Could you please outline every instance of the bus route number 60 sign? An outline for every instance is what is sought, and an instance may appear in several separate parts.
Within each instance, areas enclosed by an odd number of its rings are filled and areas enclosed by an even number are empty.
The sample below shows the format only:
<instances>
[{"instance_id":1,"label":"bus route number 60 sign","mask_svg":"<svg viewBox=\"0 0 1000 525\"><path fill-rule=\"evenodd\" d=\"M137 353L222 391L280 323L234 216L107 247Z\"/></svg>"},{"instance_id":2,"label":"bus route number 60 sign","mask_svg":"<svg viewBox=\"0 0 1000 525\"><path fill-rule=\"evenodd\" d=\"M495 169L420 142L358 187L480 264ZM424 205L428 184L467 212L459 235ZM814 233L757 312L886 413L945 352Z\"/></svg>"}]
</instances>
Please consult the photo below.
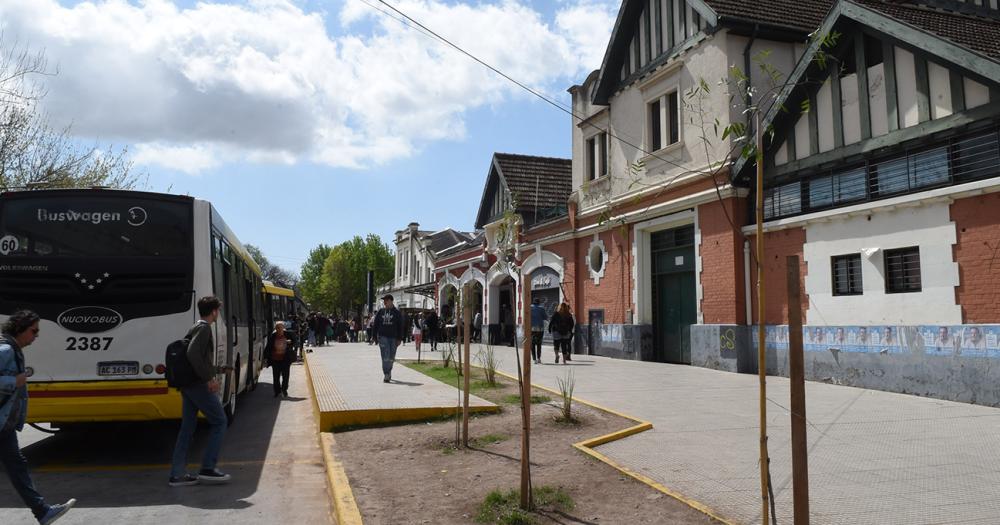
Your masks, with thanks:
<instances>
[{"instance_id":1,"label":"bus route number 60 sign","mask_svg":"<svg viewBox=\"0 0 1000 525\"><path fill-rule=\"evenodd\" d=\"M6 256L13 252L17 252L19 248L19 241L17 237L12 235L4 235L0 240L0 254Z\"/></svg>"}]
</instances>

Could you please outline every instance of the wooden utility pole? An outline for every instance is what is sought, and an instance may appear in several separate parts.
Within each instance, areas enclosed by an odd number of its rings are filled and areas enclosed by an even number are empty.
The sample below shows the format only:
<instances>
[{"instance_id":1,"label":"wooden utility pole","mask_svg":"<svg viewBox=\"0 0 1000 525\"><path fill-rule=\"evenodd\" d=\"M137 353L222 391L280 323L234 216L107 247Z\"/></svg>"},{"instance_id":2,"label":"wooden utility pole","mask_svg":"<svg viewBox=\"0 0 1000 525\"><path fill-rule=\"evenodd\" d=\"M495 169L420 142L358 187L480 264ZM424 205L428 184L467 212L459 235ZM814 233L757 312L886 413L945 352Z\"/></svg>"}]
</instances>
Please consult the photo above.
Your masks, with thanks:
<instances>
[{"instance_id":1,"label":"wooden utility pole","mask_svg":"<svg viewBox=\"0 0 1000 525\"><path fill-rule=\"evenodd\" d=\"M470 347L471 341L470 334L471 314L472 310L470 294L471 292L471 286L467 283L463 289L464 322L463 379L464 384L463 403L462 440L463 447L468 448L469 444L469 435L468 431L469 421L470 381Z\"/></svg>"},{"instance_id":2,"label":"wooden utility pole","mask_svg":"<svg viewBox=\"0 0 1000 525\"><path fill-rule=\"evenodd\" d=\"M763 226L764 217L763 206L764 199L763 168L763 149L760 116L758 111L756 118L756 245L758 308L757 324L758 328L758 365L759 387L759 413L760 429L759 444L761 477L762 511L762 525L769 525L769 498L768 494L769 476L769 464L767 445L767 433L766 378L765 315L764 247Z\"/></svg>"},{"instance_id":3,"label":"wooden utility pole","mask_svg":"<svg viewBox=\"0 0 1000 525\"><path fill-rule=\"evenodd\" d=\"M792 466L794 525L809 525L809 500L807 454L806 404L804 378L804 358L801 307L799 256L787 256L788 319L789 323L789 350Z\"/></svg>"},{"instance_id":4,"label":"wooden utility pole","mask_svg":"<svg viewBox=\"0 0 1000 525\"><path fill-rule=\"evenodd\" d=\"M532 499L530 477L530 420L531 398L531 347L532 343L531 334L531 282L529 276L521 275L522 298L522 325L523 329L522 376L521 402L522 408L522 440L520 498L520 507L525 510L532 510Z\"/></svg>"}]
</instances>

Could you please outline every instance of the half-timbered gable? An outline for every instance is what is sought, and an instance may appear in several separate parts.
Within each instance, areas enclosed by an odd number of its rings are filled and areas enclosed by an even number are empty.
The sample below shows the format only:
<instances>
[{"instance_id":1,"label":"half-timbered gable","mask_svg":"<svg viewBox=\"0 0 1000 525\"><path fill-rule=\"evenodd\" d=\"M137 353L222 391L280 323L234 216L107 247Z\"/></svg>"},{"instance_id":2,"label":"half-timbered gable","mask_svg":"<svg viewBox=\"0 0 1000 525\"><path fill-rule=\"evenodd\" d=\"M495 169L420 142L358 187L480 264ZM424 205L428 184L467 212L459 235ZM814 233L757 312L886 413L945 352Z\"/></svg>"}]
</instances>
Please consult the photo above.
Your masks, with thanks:
<instances>
[{"instance_id":1,"label":"half-timbered gable","mask_svg":"<svg viewBox=\"0 0 1000 525\"><path fill-rule=\"evenodd\" d=\"M824 47L818 39L799 62L783 98L764 121L776 131L766 153L765 219L777 219L1000 176L998 125L1000 121L1000 12L987 8L954 10L932 9L934 2L889 3L878 0L849 0L837 4L820 33L834 36L835 45ZM739 176L748 181L751 170L744 169ZM937 3L954 7L954 2Z\"/></svg>"}]
</instances>

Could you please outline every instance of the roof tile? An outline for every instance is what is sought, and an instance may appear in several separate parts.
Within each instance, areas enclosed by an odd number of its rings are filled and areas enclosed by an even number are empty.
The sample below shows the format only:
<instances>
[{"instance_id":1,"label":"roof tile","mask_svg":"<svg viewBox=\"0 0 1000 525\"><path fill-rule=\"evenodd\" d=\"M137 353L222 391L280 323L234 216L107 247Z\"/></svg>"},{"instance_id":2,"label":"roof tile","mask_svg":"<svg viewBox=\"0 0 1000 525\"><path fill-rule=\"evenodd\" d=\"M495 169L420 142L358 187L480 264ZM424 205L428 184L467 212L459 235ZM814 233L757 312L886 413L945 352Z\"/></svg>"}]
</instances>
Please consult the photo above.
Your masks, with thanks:
<instances>
[{"instance_id":1,"label":"roof tile","mask_svg":"<svg viewBox=\"0 0 1000 525\"><path fill-rule=\"evenodd\" d=\"M517 203L517 211L524 216L534 211L551 210L566 206L572 187L571 159L530 156L501 153L496 153L495 158L512 197ZM526 220L533 221L526 216Z\"/></svg>"},{"instance_id":2,"label":"roof tile","mask_svg":"<svg viewBox=\"0 0 1000 525\"><path fill-rule=\"evenodd\" d=\"M811 32L818 28L834 3L834 0L704 0L722 19L728 18L804 30L806 32Z\"/></svg>"},{"instance_id":3,"label":"roof tile","mask_svg":"<svg viewBox=\"0 0 1000 525\"><path fill-rule=\"evenodd\" d=\"M945 39L996 61L1000 61L1000 23L997 19L960 13L897 1L875 0L853 0L858 4L871 8L924 31Z\"/></svg>"}]
</instances>

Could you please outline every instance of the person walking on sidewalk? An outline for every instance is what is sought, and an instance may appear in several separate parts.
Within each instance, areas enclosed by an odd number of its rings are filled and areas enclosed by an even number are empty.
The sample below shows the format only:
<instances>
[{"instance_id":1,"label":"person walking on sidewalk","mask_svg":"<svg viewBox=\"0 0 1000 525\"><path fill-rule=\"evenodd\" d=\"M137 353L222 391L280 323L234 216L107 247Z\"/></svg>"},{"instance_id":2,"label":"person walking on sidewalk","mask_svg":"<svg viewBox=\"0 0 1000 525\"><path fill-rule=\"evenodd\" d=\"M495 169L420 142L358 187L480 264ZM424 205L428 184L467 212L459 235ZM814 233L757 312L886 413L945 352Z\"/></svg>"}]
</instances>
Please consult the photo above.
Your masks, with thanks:
<instances>
[{"instance_id":1,"label":"person walking on sidewalk","mask_svg":"<svg viewBox=\"0 0 1000 525\"><path fill-rule=\"evenodd\" d=\"M473 322L473 327L472 338L473 342L481 343L481 340L483 321L482 311L477 311L474 317Z\"/></svg>"},{"instance_id":2,"label":"person walking on sidewalk","mask_svg":"<svg viewBox=\"0 0 1000 525\"><path fill-rule=\"evenodd\" d=\"M315 312L310 312L307 317L307 321L308 331L307 338L309 346L314 347L316 346L316 317L317 317Z\"/></svg>"},{"instance_id":3,"label":"person walking on sidewalk","mask_svg":"<svg viewBox=\"0 0 1000 525\"><path fill-rule=\"evenodd\" d=\"M541 352L542 344L545 328L545 322L548 318L544 308L540 303L540 299L536 298L532 300L530 308L531 321L532 357L536 364L541 364Z\"/></svg>"},{"instance_id":4,"label":"person walking on sidewalk","mask_svg":"<svg viewBox=\"0 0 1000 525\"><path fill-rule=\"evenodd\" d=\"M291 364L295 361L295 353L290 335L286 330L283 322L278 321L273 332L267 336L264 353L264 364L272 368L274 397L283 396L287 398Z\"/></svg>"},{"instance_id":5,"label":"person walking on sidewalk","mask_svg":"<svg viewBox=\"0 0 1000 525\"><path fill-rule=\"evenodd\" d=\"M405 337L406 327L402 312L394 306L394 299L392 295L384 295L383 300L383 308L376 313L373 328L378 340L382 360L383 382L391 383L391 374L397 350Z\"/></svg>"},{"instance_id":6,"label":"person walking on sidewalk","mask_svg":"<svg viewBox=\"0 0 1000 525\"><path fill-rule=\"evenodd\" d=\"M376 339L374 332L374 323L375 315L370 315L366 320L366 335L367 341L370 346L376 343Z\"/></svg>"},{"instance_id":7,"label":"person walking on sidewalk","mask_svg":"<svg viewBox=\"0 0 1000 525\"><path fill-rule=\"evenodd\" d=\"M424 318L424 323L427 335L428 342L430 347L430 351L437 351L437 342L439 334L439 319L435 310L431 310Z\"/></svg>"},{"instance_id":8,"label":"person walking on sidewalk","mask_svg":"<svg viewBox=\"0 0 1000 525\"><path fill-rule=\"evenodd\" d=\"M218 458L227 425L227 420L218 392L221 387L215 375L231 371L232 367L214 365L216 349L211 325L218 319L222 302L214 296L207 296L198 300L197 307L201 318L189 331L186 338L190 341L185 355L198 379L193 385L180 388L182 399L182 422L173 453L169 485L174 487L194 485L200 483L216 484L229 482L230 476L216 469ZM194 476L186 472L188 450L197 426L197 415L199 411L204 414L210 426L209 437L198 476Z\"/></svg>"},{"instance_id":9,"label":"person walking on sidewalk","mask_svg":"<svg viewBox=\"0 0 1000 525\"><path fill-rule=\"evenodd\" d=\"M560 352L562 355L564 364L568 364L570 360L572 338L573 338L575 327L575 321L570 311L568 303L563 302L553 315L549 325L549 332L552 333L555 353L555 363L559 362Z\"/></svg>"},{"instance_id":10,"label":"person walking on sidewalk","mask_svg":"<svg viewBox=\"0 0 1000 525\"><path fill-rule=\"evenodd\" d=\"M28 409L27 377L23 349L33 343L39 334L39 316L31 311L22 310L12 314L4 324L2 330L3 334L0 338L0 459L14 488L23 501L30 509L40 524L46 525L54 522L68 512L77 503L74 498L63 504L49 506L36 490L29 473L26 460L20 450L17 433L23 429Z\"/></svg>"},{"instance_id":11,"label":"person walking on sidewalk","mask_svg":"<svg viewBox=\"0 0 1000 525\"><path fill-rule=\"evenodd\" d=\"M418 316L413 320L412 325L411 334L415 344L415 348L419 356L421 350L421 346L423 335L423 319L422 314L418 314Z\"/></svg>"}]
</instances>

